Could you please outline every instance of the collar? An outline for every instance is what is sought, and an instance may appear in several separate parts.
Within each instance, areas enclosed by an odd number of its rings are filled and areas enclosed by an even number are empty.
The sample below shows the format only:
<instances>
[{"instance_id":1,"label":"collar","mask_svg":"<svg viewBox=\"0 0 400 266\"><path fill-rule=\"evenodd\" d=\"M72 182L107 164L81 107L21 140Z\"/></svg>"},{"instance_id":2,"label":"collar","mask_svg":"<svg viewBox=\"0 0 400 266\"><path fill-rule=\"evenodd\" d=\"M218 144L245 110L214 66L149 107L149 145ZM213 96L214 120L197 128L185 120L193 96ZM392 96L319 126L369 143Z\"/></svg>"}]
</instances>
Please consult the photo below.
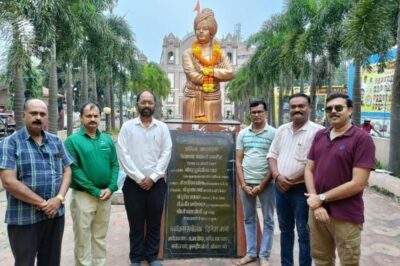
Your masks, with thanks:
<instances>
[{"instance_id":1,"label":"collar","mask_svg":"<svg viewBox=\"0 0 400 266\"><path fill-rule=\"evenodd\" d=\"M308 121L299 129L298 129L296 133L300 131L305 131L309 130L310 122L310 120L306 120ZM294 132L293 127L293 122L290 122L289 127L289 128L292 132L292 133Z\"/></svg>"},{"instance_id":2,"label":"collar","mask_svg":"<svg viewBox=\"0 0 400 266\"><path fill-rule=\"evenodd\" d=\"M268 131L268 128L269 126L267 122L265 122L265 124L264 128L257 133L257 134L263 132L264 131ZM253 124L252 122L249 126L249 131L254 132L252 127L253 125Z\"/></svg>"},{"instance_id":3,"label":"collar","mask_svg":"<svg viewBox=\"0 0 400 266\"><path fill-rule=\"evenodd\" d=\"M340 135L343 136L352 136L355 132L355 127L352 123L351 126L344 134ZM330 133L333 128L334 127L330 126L324 130L323 133L329 136Z\"/></svg>"},{"instance_id":4,"label":"collar","mask_svg":"<svg viewBox=\"0 0 400 266\"><path fill-rule=\"evenodd\" d=\"M157 125L156 123L156 119L153 117L152 116L152 120L149 126L147 127L145 127L140 119L140 117L136 117L138 118L133 119L133 123L136 125L139 125L144 128L150 128Z\"/></svg>"},{"instance_id":5,"label":"collar","mask_svg":"<svg viewBox=\"0 0 400 266\"><path fill-rule=\"evenodd\" d=\"M84 126L81 126L79 132L78 130L78 134L84 136L88 136L89 138L89 135L87 134L85 129ZM96 138L98 138L100 136L101 132L99 129L96 129Z\"/></svg>"},{"instance_id":6,"label":"collar","mask_svg":"<svg viewBox=\"0 0 400 266\"><path fill-rule=\"evenodd\" d=\"M30 134L29 131L28 131L26 126L24 126L21 133L23 138L26 140L33 139ZM43 143L47 142L47 134L49 133L45 132L47 131L41 130L43 138L42 144Z\"/></svg>"}]
</instances>

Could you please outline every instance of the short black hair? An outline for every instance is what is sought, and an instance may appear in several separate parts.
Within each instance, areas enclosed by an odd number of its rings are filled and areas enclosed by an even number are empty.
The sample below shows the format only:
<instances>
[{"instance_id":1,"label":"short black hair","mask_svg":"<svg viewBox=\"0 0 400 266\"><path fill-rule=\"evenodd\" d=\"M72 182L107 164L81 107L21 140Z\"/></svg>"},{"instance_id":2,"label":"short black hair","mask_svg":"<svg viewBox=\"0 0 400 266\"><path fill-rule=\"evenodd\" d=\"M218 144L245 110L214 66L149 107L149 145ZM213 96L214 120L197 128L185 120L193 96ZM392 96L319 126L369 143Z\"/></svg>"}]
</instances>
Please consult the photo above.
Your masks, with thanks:
<instances>
[{"instance_id":1,"label":"short black hair","mask_svg":"<svg viewBox=\"0 0 400 266\"><path fill-rule=\"evenodd\" d=\"M339 93L333 93L329 95L328 96L326 100L326 104L330 101L337 98L342 98L346 100L346 103L347 107L352 108L353 106L353 102L349 97L347 94Z\"/></svg>"},{"instance_id":2,"label":"short black hair","mask_svg":"<svg viewBox=\"0 0 400 266\"><path fill-rule=\"evenodd\" d=\"M307 95L303 93L296 93L292 95L289 98L289 103L291 99L299 97L303 97L303 98L307 99L308 104L311 105L311 98Z\"/></svg>"},{"instance_id":3,"label":"short black hair","mask_svg":"<svg viewBox=\"0 0 400 266\"><path fill-rule=\"evenodd\" d=\"M100 115L101 113L101 109L98 103L90 102L89 102L82 104L82 105L80 109L80 116L82 116L84 112L84 109L88 106L90 106L90 109L88 110L91 110L95 108L98 108Z\"/></svg>"},{"instance_id":4,"label":"short black hair","mask_svg":"<svg viewBox=\"0 0 400 266\"><path fill-rule=\"evenodd\" d=\"M250 109L254 107L256 107L261 104L262 105L263 105L265 111L267 111L267 106L265 101L263 100L253 100L252 102L251 100L249 107Z\"/></svg>"},{"instance_id":5,"label":"short black hair","mask_svg":"<svg viewBox=\"0 0 400 266\"><path fill-rule=\"evenodd\" d=\"M154 99L155 104L157 102L156 97L153 92L149 91L142 91L140 92L139 92L137 96L136 103L140 103L139 102L141 96L144 92L148 92L148 93L152 94L152 95Z\"/></svg>"}]
</instances>

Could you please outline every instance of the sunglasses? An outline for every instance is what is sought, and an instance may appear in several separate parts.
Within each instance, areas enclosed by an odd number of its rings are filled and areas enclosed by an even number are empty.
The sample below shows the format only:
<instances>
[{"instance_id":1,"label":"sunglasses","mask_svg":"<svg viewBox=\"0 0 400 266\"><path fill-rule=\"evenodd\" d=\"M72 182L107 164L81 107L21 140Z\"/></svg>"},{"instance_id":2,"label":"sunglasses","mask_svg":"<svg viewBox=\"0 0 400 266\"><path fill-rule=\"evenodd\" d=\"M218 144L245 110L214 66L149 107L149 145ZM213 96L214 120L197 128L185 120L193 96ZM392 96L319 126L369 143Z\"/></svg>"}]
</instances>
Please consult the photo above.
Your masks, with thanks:
<instances>
[{"instance_id":1,"label":"sunglasses","mask_svg":"<svg viewBox=\"0 0 400 266\"><path fill-rule=\"evenodd\" d=\"M325 112L328 113L332 113L333 110L336 110L336 112L340 112L344 110L345 106L341 105L335 105L333 106L328 106L325 108Z\"/></svg>"}]
</instances>

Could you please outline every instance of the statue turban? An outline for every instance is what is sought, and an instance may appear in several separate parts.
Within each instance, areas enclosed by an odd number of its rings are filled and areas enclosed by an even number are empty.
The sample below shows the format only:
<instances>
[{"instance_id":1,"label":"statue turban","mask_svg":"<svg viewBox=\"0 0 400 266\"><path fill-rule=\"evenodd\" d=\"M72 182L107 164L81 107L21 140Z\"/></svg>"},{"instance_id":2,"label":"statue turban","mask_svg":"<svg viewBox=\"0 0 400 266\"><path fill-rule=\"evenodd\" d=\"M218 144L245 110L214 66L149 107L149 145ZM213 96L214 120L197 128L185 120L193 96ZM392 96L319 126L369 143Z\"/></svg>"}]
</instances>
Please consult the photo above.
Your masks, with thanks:
<instances>
[{"instance_id":1,"label":"statue turban","mask_svg":"<svg viewBox=\"0 0 400 266\"><path fill-rule=\"evenodd\" d=\"M217 31L218 26L216 21L214 15L213 11L211 9L205 8L197 15L194 21L194 29L195 31L197 26L200 22L205 21L206 21L211 35L214 37Z\"/></svg>"}]
</instances>

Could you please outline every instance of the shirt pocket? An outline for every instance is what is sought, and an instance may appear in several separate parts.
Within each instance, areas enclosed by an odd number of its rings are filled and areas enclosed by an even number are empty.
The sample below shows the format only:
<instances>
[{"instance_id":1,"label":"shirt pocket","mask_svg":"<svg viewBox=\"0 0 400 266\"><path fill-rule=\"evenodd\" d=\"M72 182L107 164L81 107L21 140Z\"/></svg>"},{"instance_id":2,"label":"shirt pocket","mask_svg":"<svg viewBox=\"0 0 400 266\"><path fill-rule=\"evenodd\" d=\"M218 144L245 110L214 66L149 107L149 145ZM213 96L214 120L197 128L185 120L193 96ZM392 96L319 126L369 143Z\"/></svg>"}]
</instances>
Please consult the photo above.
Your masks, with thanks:
<instances>
[{"instance_id":1,"label":"shirt pocket","mask_svg":"<svg viewBox=\"0 0 400 266\"><path fill-rule=\"evenodd\" d=\"M18 151L16 154L17 170L19 176L21 177L26 175L30 176L32 172L36 169L37 164L34 163L39 160L41 159L32 157L31 153Z\"/></svg>"},{"instance_id":2,"label":"shirt pocket","mask_svg":"<svg viewBox=\"0 0 400 266\"><path fill-rule=\"evenodd\" d=\"M311 143L308 144L307 142L300 142L296 145L295 150L295 152L294 159L300 162L306 163L308 154L310 147Z\"/></svg>"},{"instance_id":3,"label":"shirt pocket","mask_svg":"<svg viewBox=\"0 0 400 266\"><path fill-rule=\"evenodd\" d=\"M60 151L56 151L54 152L50 152L50 156L51 166L52 166L55 173L58 179L62 174L63 165L62 162L62 155Z\"/></svg>"},{"instance_id":4,"label":"shirt pocket","mask_svg":"<svg viewBox=\"0 0 400 266\"><path fill-rule=\"evenodd\" d=\"M99 150L102 157L106 160L110 160L111 156L111 148L109 146L105 145L100 145Z\"/></svg>"}]
</instances>

